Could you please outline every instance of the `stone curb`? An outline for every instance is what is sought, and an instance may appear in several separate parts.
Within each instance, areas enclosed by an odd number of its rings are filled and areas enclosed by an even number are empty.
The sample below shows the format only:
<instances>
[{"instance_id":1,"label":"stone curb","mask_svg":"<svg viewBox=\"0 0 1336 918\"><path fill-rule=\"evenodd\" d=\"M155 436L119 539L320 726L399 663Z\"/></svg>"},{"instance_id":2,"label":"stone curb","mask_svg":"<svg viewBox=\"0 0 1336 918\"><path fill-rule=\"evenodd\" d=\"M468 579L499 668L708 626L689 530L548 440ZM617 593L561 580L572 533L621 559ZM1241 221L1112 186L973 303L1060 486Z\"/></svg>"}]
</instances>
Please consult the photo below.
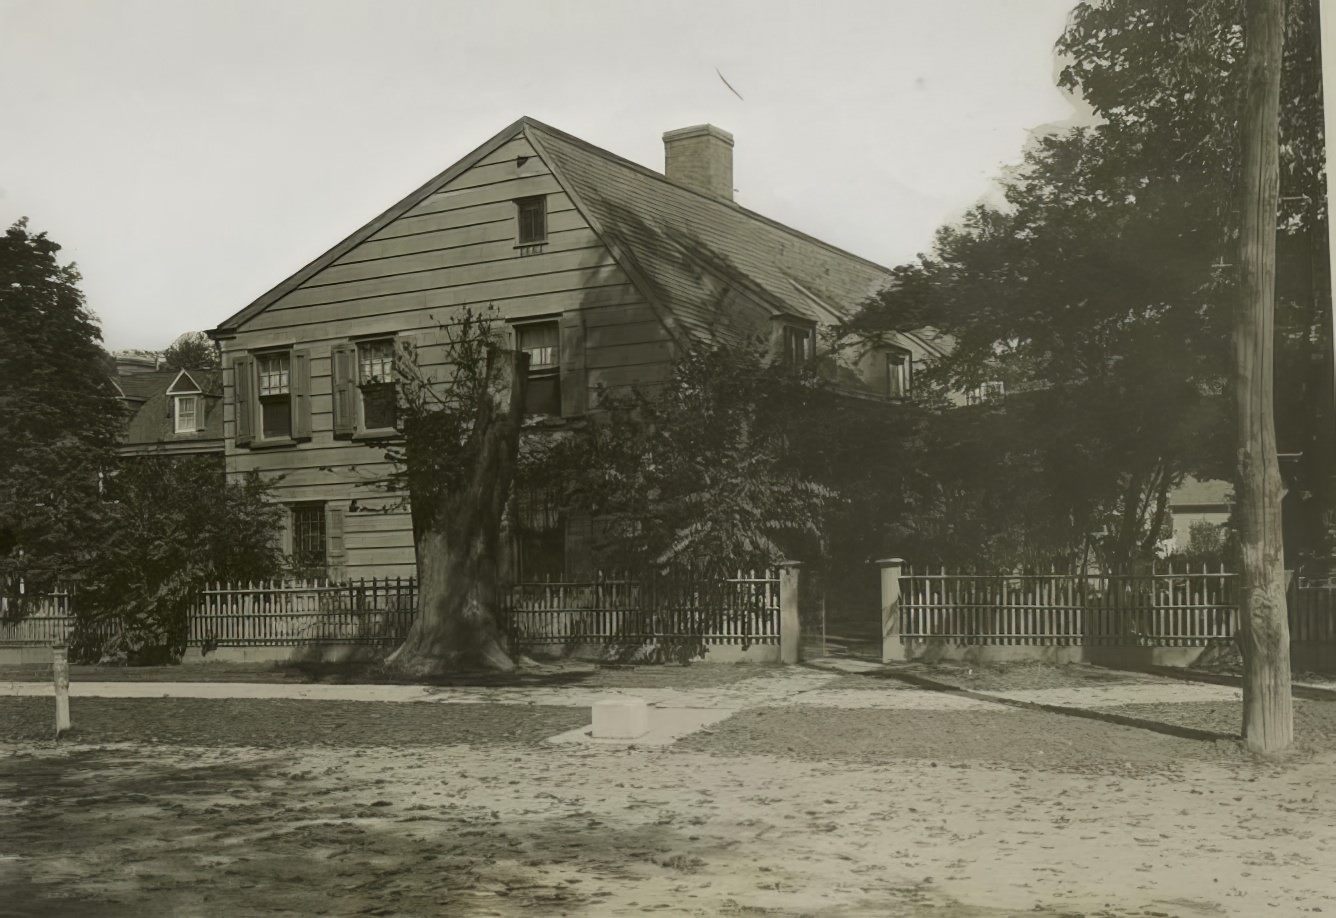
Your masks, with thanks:
<instances>
[{"instance_id":1,"label":"stone curb","mask_svg":"<svg viewBox=\"0 0 1336 918\"><path fill-rule=\"evenodd\" d=\"M973 691L918 675L886 669L883 673L885 677L895 679L917 687L1018 708L1047 712L1144 729L1180 738L1213 742L1221 740L1237 741L1241 739L1236 735L1185 727L1093 709L1020 700L1000 695Z\"/></svg>"}]
</instances>

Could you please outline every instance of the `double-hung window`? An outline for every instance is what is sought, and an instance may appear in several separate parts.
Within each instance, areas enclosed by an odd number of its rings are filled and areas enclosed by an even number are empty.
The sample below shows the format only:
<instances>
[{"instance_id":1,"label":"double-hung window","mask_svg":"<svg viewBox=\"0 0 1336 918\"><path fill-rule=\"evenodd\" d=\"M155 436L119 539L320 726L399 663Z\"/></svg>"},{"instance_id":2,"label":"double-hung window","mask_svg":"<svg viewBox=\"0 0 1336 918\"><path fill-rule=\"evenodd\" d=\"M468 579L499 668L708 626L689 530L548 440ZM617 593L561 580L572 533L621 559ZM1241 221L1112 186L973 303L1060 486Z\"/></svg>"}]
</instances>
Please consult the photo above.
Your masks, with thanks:
<instances>
[{"instance_id":1,"label":"double-hung window","mask_svg":"<svg viewBox=\"0 0 1336 918\"><path fill-rule=\"evenodd\" d=\"M199 395L175 395L174 400L174 432L178 434L197 432L201 427L199 416L200 412Z\"/></svg>"},{"instance_id":2,"label":"double-hung window","mask_svg":"<svg viewBox=\"0 0 1336 918\"><path fill-rule=\"evenodd\" d=\"M336 439L353 439L364 435L374 439L393 435L399 421L398 416L396 370L396 349L409 347L408 339L392 336L383 336L335 345L331 351L331 364L333 407L333 434Z\"/></svg>"},{"instance_id":3,"label":"double-hung window","mask_svg":"<svg viewBox=\"0 0 1336 918\"><path fill-rule=\"evenodd\" d=\"M260 354L257 358L258 392L260 407L260 434L263 439L275 439L290 438L292 434L292 398L291 355L287 352Z\"/></svg>"},{"instance_id":4,"label":"double-hung window","mask_svg":"<svg viewBox=\"0 0 1336 918\"><path fill-rule=\"evenodd\" d=\"M297 441L309 440L311 436L309 404L310 374L308 352L302 349L285 349L238 355L232 365L234 439L238 447L249 448L290 445Z\"/></svg>"},{"instance_id":5,"label":"double-hung window","mask_svg":"<svg viewBox=\"0 0 1336 918\"><path fill-rule=\"evenodd\" d=\"M173 433L179 435L196 434L204 428L204 410L203 395L199 385L184 368L179 373L168 388L167 395L169 399L169 413L173 423Z\"/></svg>"},{"instance_id":6,"label":"double-hung window","mask_svg":"<svg viewBox=\"0 0 1336 918\"><path fill-rule=\"evenodd\" d=\"M517 347L529 356L525 405L525 413L529 416L547 415L560 417L562 413L559 342L560 338L559 323L554 320L516 325Z\"/></svg>"},{"instance_id":7,"label":"double-hung window","mask_svg":"<svg viewBox=\"0 0 1336 918\"><path fill-rule=\"evenodd\" d=\"M361 425L364 430L385 430L394 428L397 420L396 407L396 393L394 377L394 340L386 338L359 342L357 346L359 400L361 409Z\"/></svg>"}]
</instances>

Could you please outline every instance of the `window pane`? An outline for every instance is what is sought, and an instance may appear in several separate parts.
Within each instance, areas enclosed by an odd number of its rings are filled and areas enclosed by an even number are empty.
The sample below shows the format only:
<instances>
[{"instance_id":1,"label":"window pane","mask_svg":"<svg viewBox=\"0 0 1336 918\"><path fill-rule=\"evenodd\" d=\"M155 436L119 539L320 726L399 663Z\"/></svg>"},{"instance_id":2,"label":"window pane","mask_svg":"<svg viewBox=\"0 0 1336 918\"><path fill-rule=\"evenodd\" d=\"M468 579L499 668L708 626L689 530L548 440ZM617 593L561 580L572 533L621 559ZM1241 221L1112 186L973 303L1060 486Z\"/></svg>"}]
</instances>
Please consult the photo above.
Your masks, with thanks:
<instances>
[{"instance_id":1,"label":"window pane","mask_svg":"<svg viewBox=\"0 0 1336 918\"><path fill-rule=\"evenodd\" d=\"M558 343L559 339L558 327L556 322L517 326L519 348L530 356L529 370L556 369L559 363Z\"/></svg>"},{"instance_id":2,"label":"window pane","mask_svg":"<svg viewBox=\"0 0 1336 918\"><path fill-rule=\"evenodd\" d=\"M325 512L323 503L297 504L292 507L292 546L294 566L299 576L312 578L326 576L326 545Z\"/></svg>"},{"instance_id":3,"label":"window pane","mask_svg":"<svg viewBox=\"0 0 1336 918\"><path fill-rule=\"evenodd\" d=\"M379 341L363 342L358 344L359 374L359 382L363 384L372 383L393 383L393 340L379 340Z\"/></svg>"},{"instance_id":4,"label":"window pane","mask_svg":"<svg viewBox=\"0 0 1336 918\"><path fill-rule=\"evenodd\" d=\"M292 432L291 423L291 413L289 395L264 397L261 401L262 427L262 437L266 439L275 438L289 438Z\"/></svg>"},{"instance_id":5,"label":"window pane","mask_svg":"<svg viewBox=\"0 0 1336 918\"><path fill-rule=\"evenodd\" d=\"M537 197L517 201L518 233L518 241L521 245L545 241L547 235L546 230L545 198Z\"/></svg>"},{"instance_id":6,"label":"window pane","mask_svg":"<svg viewBox=\"0 0 1336 918\"><path fill-rule=\"evenodd\" d=\"M290 369L289 354L280 354L260 355L257 360L257 364L259 379L259 393L261 397L269 395L287 395L290 391Z\"/></svg>"},{"instance_id":7,"label":"window pane","mask_svg":"<svg viewBox=\"0 0 1336 918\"><path fill-rule=\"evenodd\" d=\"M392 383L376 383L361 386L361 392L364 428L368 430L388 429L395 427L397 422L396 399L396 390Z\"/></svg>"},{"instance_id":8,"label":"window pane","mask_svg":"<svg viewBox=\"0 0 1336 918\"><path fill-rule=\"evenodd\" d=\"M561 400L559 378L555 375L529 377L525 400L525 414L532 416L542 415L561 416Z\"/></svg>"},{"instance_id":9,"label":"window pane","mask_svg":"<svg viewBox=\"0 0 1336 918\"><path fill-rule=\"evenodd\" d=\"M180 396L175 398L176 414L175 432L194 432L199 426L197 422L198 412L198 403L195 396Z\"/></svg>"}]
</instances>

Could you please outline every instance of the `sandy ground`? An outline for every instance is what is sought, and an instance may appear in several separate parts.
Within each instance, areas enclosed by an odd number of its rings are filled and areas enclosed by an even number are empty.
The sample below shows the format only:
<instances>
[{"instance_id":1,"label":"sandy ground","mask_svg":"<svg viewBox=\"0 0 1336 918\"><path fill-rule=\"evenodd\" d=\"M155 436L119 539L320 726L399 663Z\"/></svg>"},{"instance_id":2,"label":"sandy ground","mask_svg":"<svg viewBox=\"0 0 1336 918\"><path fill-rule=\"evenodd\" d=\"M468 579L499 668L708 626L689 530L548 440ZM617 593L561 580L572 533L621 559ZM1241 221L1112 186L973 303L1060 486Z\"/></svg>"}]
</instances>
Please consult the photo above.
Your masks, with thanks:
<instances>
[{"instance_id":1,"label":"sandy ground","mask_svg":"<svg viewBox=\"0 0 1336 918\"><path fill-rule=\"evenodd\" d=\"M0 766L0 916L543 915L1012 916L1296 916L1336 911L1336 751L1325 741L1279 763L1252 760L1230 742L1189 740L1125 726L944 696L889 682L841 676L806 689L801 700L765 690L718 722L664 747L555 744L548 739L588 720L581 708L472 700L457 704L263 699L77 698L75 722L90 725L70 743L41 740L49 698L0 697L11 726ZM1295 702L1305 725L1330 724L1336 702Z\"/></svg>"}]
</instances>

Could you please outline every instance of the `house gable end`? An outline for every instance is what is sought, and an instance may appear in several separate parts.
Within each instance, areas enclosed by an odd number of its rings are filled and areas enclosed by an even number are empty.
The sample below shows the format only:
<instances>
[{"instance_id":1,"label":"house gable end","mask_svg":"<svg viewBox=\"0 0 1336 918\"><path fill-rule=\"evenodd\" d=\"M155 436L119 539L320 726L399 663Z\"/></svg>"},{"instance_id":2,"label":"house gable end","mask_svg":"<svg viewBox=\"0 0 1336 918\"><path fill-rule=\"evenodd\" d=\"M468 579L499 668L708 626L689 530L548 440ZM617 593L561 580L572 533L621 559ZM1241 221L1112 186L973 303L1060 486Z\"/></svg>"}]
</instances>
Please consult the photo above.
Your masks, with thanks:
<instances>
[{"instance_id":1,"label":"house gable end","mask_svg":"<svg viewBox=\"0 0 1336 918\"><path fill-rule=\"evenodd\" d=\"M374 235L396 221L496 149L519 134L525 119L521 119L495 135L466 156L415 190L348 236L331 248L210 331L211 336L217 338L231 335L274 303L299 288L327 267L333 264Z\"/></svg>"}]
</instances>

